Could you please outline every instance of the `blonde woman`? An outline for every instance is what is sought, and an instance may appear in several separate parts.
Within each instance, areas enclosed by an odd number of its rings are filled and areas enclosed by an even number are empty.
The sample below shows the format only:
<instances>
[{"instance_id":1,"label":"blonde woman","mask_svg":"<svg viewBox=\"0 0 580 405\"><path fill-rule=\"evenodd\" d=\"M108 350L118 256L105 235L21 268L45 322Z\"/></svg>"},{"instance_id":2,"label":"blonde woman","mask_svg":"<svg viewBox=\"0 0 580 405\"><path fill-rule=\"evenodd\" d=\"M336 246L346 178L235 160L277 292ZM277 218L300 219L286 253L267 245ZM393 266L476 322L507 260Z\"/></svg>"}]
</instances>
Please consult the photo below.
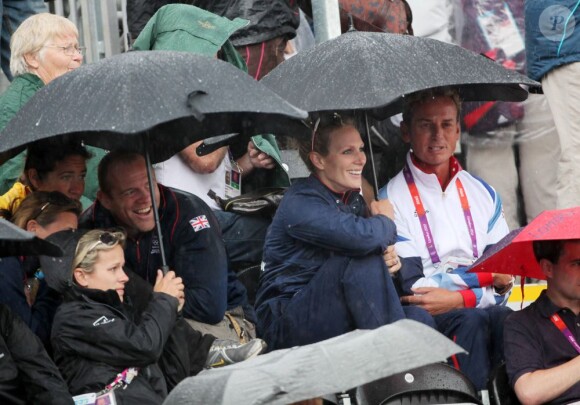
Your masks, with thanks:
<instances>
[{"instance_id":1,"label":"blonde woman","mask_svg":"<svg viewBox=\"0 0 580 405\"><path fill-rule=\"evenodd\" d=\"M136 312L125 297L125 286L129 279L124 270L124 254L125 234L117 231L91 230L79 238L68 279L70 287L64 291L64 301L56 313L52 333L52 342L55 360L73 395L95 392L102 393L113 391L119 403L160 404L168 393L164 376L157 362L161 356L184 301L183 283L180 277L176 277L174 272L168 272L165 276L159 271L152 297L142 314Z\"/></svg>"}]
</instances>

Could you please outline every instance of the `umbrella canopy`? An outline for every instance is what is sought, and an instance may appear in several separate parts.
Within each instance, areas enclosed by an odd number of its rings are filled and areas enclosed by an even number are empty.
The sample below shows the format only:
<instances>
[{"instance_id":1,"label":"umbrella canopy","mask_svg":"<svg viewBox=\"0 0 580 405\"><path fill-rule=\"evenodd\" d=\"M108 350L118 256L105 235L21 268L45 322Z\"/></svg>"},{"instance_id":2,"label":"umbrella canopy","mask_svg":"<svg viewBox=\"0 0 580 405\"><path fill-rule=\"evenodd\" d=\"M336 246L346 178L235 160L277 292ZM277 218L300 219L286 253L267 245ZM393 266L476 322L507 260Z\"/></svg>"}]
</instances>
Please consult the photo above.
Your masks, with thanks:
<instances>
[{"instance_id":1,"label":"umbrella canopy","mask_svg":"<svg viewBox=\"0 0 580 405\"><path fill-rule=\"evenodd\" d=\"M62 256L63 252L58 246L43 240L37 237L32 233L26 231L9 222L4 219L0 218L0 257L27 255L44 255L58 257Z\"/></svg>"},{"instance_id":2,"label":"umbrella canopy","mask_svg":"<svg viewBox=\"0 0 580 405\"><path fill-rule=\"evenodd\" d=\"M375 117L382 119L400 112L402 96L430 88L455 85L464 101L485 101L489 100L522 101L527 98L527 91L519 85L540 86L536 82L514 71L508 70L487 58L460 47L435 40L405 35L356 31L347 33L300 53L277 67L260 81L295 105L307 111L371 110Z\"/></svg>"},{"instance_id":3,"label":"umbrella canopy","mask_svg":"<svg viewBox=\"0 0 580 405\"><path fill-rule=\"evenodd\" d=\"M533 253L533 241L546 240L565 240L580 239L580 207L568 209L544 211L525 227L514 230L489 249L475 262L470 270L472 272L492 272L517 275L539 279L546 279Z\"/></svg>"},{"instance_id":4,"label":"umbrella canopy","mask_svg":"<svg viewBox=\"0 0 580 405\"><path fill-rule=\"evenodd\" d=\"M344 391L369 382L404 371L444 360L453 354L463 352L460 347L432 328L411 320L402 320L374 330L358 330L324 341L309 345L271 352L243 362L217 369L206 370L196 376L185 380L174 388L164 403L166 405L202 404L237 404L241 401L250 404L285 404Z\"/></svg>"},{"instance_id":5,"label":"umbrella canopy","mask_svg":"<svg viewBox=\"0 0 580 405\"><path fill-rule=\"evenodd\" d=\"M189 53L170 51L128 52L83 66L54 80L36 93L11 121L0 135L0 153L37 140L67 134L81 139L87 144L107 149L130 146L148 150L153 163L165 160L194 142L217 135L236 133L251 135L262 133L288 134L297 136L308 133L300 120L308 117L305 112L296 108L231 64L215 59Z\"/></svg>"}]
</instances>

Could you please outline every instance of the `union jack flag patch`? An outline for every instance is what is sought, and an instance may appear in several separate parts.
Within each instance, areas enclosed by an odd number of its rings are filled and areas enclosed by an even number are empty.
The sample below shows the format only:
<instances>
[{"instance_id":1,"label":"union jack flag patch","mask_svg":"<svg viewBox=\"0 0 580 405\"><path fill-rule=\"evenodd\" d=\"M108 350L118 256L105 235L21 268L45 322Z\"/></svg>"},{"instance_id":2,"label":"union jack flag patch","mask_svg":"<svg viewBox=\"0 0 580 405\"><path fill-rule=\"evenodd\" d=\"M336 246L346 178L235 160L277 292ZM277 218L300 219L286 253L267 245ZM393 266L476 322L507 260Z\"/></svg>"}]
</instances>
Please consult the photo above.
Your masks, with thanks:
<instances>
[{"instance_id":1,"label":"union jack flag patch","mask_svg":"<svg viewBox=\"0 0 580 405\"><path fill-rule=\"evenodd\" d=\"M193 228L195 232L197 232L203 229L210 228L210 225L208 220L207 219L206 215L201 215L190 220L189 222Z\"/></svg>"}]
</instances>

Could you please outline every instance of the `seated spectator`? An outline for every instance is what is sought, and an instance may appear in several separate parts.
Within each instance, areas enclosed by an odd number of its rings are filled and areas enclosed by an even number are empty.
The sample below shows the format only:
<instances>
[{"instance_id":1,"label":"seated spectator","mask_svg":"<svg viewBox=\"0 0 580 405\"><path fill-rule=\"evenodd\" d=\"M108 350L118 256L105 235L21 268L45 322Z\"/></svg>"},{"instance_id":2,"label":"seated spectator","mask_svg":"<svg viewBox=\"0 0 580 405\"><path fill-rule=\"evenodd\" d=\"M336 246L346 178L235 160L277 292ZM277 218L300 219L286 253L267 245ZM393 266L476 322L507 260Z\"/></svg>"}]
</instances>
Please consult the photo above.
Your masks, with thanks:
<instances>
[{"instance_id":1,"label":"seated spectator","mask_svg":"<svg viewBox=\"0 0 580 405\"><path fill-rule=\"evenodd\" d=\"M40 13L27 18L13 33L10 44L11 51L10 64L11 71L15 78L7 89L0 97L0 131L4 129L8 123L38 90L56 78L79 67L83 59L83 51L78 42L78 31L74 24L66 18L48 13ZM0 154L0 163L3 167L0 171L0 195L8 192L22 174L25 158L24 151L15 157L10 152ZM89 162L88 180L85 194L90 201L95 198L97 185L96 176L96 168L100 159L104 154L104 150L98 148L86 147L95 158ZM18 195L25 194L21 187L14 191Z\"/></svg>"},{"instance_id":2,"label":"seated spectator","mask_svg":"<svg viewBox=\"0 0 580 405\"><path fill-rule=\"evenodd\" d=\"M9 219L22 203L23 199L34 191L57 191L74 200L81 201L87 208L91 202L83 196L85 185L85 179L87 171L86 162L92 155L79 142L65 141L57 138L39 141L29 146L26 156L24 169L20 181L15 182L11 189L0 198L0 215Z\"/></svg>"},{"instance_id":3,"label":"seated spectator","mask_svg":"<svg viewBox=\"0 0 580 405\"><path fill-rule=\"evenodd\" d=\"M521 311L515 312L507 318L504 334L506 365L509 381L522 404L562 404L577 403L580 399L580 348L578 344L579 334L580 295L579 290L580 240L564 240L537 241L533 243L534 255L547 279L547 288L535 302Z\"/></svg>"},{"instance_id":4,"label":"seated spectator","mask_svg":"<svg viewBox=\"0 0 580 405\"><path fill-rule=\"evenodd\" d=\"M139 283L130 285L129 278L123 269L125 234L118 231L91 230L84 234L79 232L56 234L71 266L60 264L46 266L55 281L55 287L63 292L65 300L57 312L52 337L56 361L67 380L72 393L76 395L91 392L105 393L112 390L105 387L114 381L119 372L136 373L125 389L112 389L118 401L153 403L160 403L167 393L167 389L177 384L181 379L199 372L199 362L208 367L229 364L255 356L263 349L257 340L232 349L210 335L203 337L185 325L177 313L183 306L185 294L182 279L171 270L164 276L158 271L153 291Z\"/></svg>"},{"instance_id":5,"label":"seated spectator","mask_svg":"<svg viewBox=\"0 0 580 405\"><path fill-rule=\"evenodd\" d=\"M220 225L228 256L234 268L239 269L249 263L259 263L262 258L262 252L265 235L271 220L257 216L244 216L224 211L216 201L208 196L208 192L212 189L221 200L239 196L259 169L268 169L269 173L268 177L275 177L269 186L289 186L288 176L281 166L280 154L274 136L267 136L256 136L248 143L243 152L234 156L234 148L223 147L205 156L198 156L197 149L203 141L194 143L169 159L154 166L157 179L164 185L197 195L212 209ZM246 72L247 68L243 60L228 39L234 32L247 25L248 21L238 18L230 20L193 6L182 4L170 4L159 9L147 24L134 43L134 50L167 50L191 52L213 58L217 56Z\"/></svg>"},{"instance_id":6,"label":"seated spectator","mask_svg":"<svg viewBox=\"0 0 580 405\"><path fill-rule=\"evenodd\" d=\"M6 305L0 304L0 351L2 355L0 359L0 402L7 404L21 405L28 404L54 404L73 405L74 403L66 385L61 376L58 369L46 352L41 342L24 323L19 316L15 315Z\"/></svg>"},{"instance_id":7,"label":"seated spectator","mask_svg":"<svg viewBox=\"0 0 580 405\"><path fill-rule=\"evenodd\" d=\"M505 305L513 283L511 276L503 274L472 274L465 271L481 255L485 248L495 243L508 233L508 227L503 216L501 201L495 190L483 181L464 171L453 155L460 133L460 101L456 90L441 88L416 93L405 98L401 128L403 140L411 144L404 169L379 192L380 198L390 198L395 210L395 222L398 235L396 248L403 261L403 267L396 277L406 295L402 302L426 309L435 319L438 330L467 350L469 355L459 354L453 363L469 377L478 390L485 389L490 368L502 359L502 343L503 321L510 311Z\"/></svg>"},{"instance_id":8,"label":"seated spectator","mask_svg":"<svg viewBox=\"0 0 580 405\"><path fill-rule=\"evenodd\" d=\"M342 120L336 113L328 122L315 126L312 141L302 144L300 150L301 157L312 172L311 176L292 185L286 193L276 213L266 239L263 268L256 303L260 334L273 350L312 343L342 334L355 329L372 329L405 318L405 312L401 305L391 277L400 267L399 260L392 246L396 239L396 229L393 220L393 208L388 200L371 202L370 212L360 194L362 171L366 161L364 143L350 120ZM410 316L428 323L432 322L427 313L417 308L404 308L411 312Z\"/></svg>"},{"instance_id":9,"label":"seated spectator","mask_svg":"<svg viewBox=\"0 0 580 405\"><path fill-rule=\"evenodd\" d=\"M247 337L255 337L254 316L253 308L248 304L246 290L234 273L228 270L227 258L217 222L208 206L196 196L166 187L153 180L155 197L163 235L163 244L168 266L183 280L185 287L185 302L182 314L194 328L205 333L209 333L219 338L245 341ZM162 265L152 206L151 193L148 182L146 161L140 154L118 149L105 156L99 166L99 177L100 189L96 203L83 213L80 227L91 228L107 228L119 226L125 230L128 236L125 254L128 267L150 283L155 284L157 272Z\"/></svg>"},{"instance_id":10,"label":"seated spectator","mask_svg":"<svg viewBox=\"0 0 580 405\"><path fill-rule=\"evenodd\" d=\"M125 284L129 280L123 270L124 260L123 248L125 239L123 232L108 232L93 230L82 236L79 240L73 261L72 278L73 285L65 293L65 301L59 308L55 317L52 338L55 362L59 367L73 395L111 390L106 388L121 373L137 373L126 387L116 386L115 395L121 403L159 404L168 393L162 372L156 364L184 302L184 287L181 278L175 276L175 272L168 272L164 277L160 270L156 277L153 297L142 316L140 325L132 321L134 316L127 307L123 305Z\"/></svg>"},{"instance_id":11,"label":"seated spectator","mask_svg":"<svg viewBox=\"0 0 580 405\"><path fill-rule=\"evenodd\" d=\"M48 286L41 269L38 257L34 256L3 258L0 262L0 303L5 304L10 307L14 314L20 317L24 322L41 340L48 348L50 337L50 331L55 311L61 301L60 295ZM55 232L66 229L76 229L81 209L80 202L68 198L59 192L52 192L38 191L28 196L22 203L13 218L13 222L19 227L35 234L40 238L44 239Z\"/></svg>"}]
</instances>

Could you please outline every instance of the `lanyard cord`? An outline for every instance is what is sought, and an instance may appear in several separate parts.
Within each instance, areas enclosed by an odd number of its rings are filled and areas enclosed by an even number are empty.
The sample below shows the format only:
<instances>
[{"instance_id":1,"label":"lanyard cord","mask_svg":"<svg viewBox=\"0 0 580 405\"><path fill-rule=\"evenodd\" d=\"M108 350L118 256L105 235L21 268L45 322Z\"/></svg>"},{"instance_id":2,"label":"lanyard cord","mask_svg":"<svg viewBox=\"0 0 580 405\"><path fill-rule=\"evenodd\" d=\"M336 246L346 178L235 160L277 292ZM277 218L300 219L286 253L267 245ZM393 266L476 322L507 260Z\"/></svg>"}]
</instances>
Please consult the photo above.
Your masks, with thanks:
<instances>
[{"instance_id":1,"label":"lanyard cord","mask_svg":"<svg viewBox=\"0 0 580 405\"><path fill-rule=\"evenodd\" d=\"M580 5L580 0L579 0L567 18L565 22L562 37L558 47L557 54L558 58L560 56L560 52L564 42L566 38L567 27L570 20Z\"/></svg>"},{"instance_id":2,"label":"lanyard cord","mask_svg":"<svg viewBox=\"0 0 580 405\"><path fill-rule=\"evenodd\" d=\"M421 226L426 245L433 264L435 265L441 262L436 249L434 240L426 214L426 211L422 202L419 192L408 164L407 163L403 169L404 177L410 192ZM473 257L476 259L478 256L477 242L475 228L470 208L468 199L461 181L457 178L456 182L457 190L461 203L465 220L471 240Z\"/></svg>"},{"instance_id":3,"label":"lanyard cord","mask_svg":"<svg viewBox=\"0 0 580 405\"><path fill-rule=\"evenodd\" d=\"M576 350L580 355L580 346L572 334L559 315L555 314L553 314L550 318L552 322L562 333Z\"/></svg>"}]
</instances>

